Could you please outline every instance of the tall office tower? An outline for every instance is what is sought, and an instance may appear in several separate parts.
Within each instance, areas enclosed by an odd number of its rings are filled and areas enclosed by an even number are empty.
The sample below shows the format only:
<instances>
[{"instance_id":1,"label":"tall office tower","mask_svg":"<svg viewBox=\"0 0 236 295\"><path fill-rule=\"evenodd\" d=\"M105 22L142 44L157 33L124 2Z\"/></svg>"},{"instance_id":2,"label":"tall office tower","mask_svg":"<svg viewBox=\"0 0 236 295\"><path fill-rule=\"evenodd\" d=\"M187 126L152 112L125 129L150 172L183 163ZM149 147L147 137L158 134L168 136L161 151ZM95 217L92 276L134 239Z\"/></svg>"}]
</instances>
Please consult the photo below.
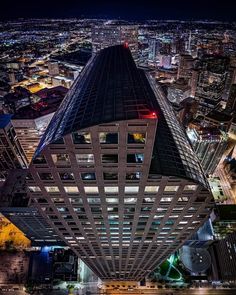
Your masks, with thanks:
<instances>
[{"instance_id":1,"label":"tall office tower","mask_svg":"<svg viewBox=\"0 0 236 295\"><path fill-rule=\"evenodd\" d=\"M204 171L207 174L212 174L215 170L218 164L226 149L228 141L228 136L226 132L220 130L216 127L203 127L199 125L197 127L195 124L195 128L188 128L187 134L192 144L194 150L197 155L198 156Z\"/></svg>"},{"instance_id":2,"label":"tall office tower","mask_svg":"<svg viewBox=\"0 0 236 295\"><path fill-rule=\"evenodd\" d=\"M191 55L185 54L184 54L180 56L178 69L178 73L177 78L180 79L178 78L190 79L192 77L192 73L194 65L194 59Z\"/></svg>"},{"instance_id":3,"label":"tall office tower","mask_svg":"<svg viewBox=\"0 0 236 295\"><path fill-rule=\"evenodd\" d=\"M92 36L93 52L95 53L102 49L103 49L110 46L122 44L126 44L130 49L135 60L138 58L138 27L134 25L116 25L108 24L110 25L94 26L92 29Z\"/></svg>"},{"instance_id":4,"label":"tall office tower","mask_svg":"<svg viewBox=\"0 0 236 295\"><path fill-rule=\"evenodd\" d=\"M65 245L64 243L54 231L53 229L42 216L35 207L29 207L26 205L23 206L17 207L12 206L2 207L0 205L0 213L6 217L9 220L18 228L22 231L27 238L31 241L31 245L34 246Z\"/></svg>"},{"instance_id":5,"label":"tall office tower","mask_svg":"<svg viewBox=\"0 0 236 295\"><path fill-rule=\"evenodd\" d=\"M164 68L165 69L170 69L171 67L171 59L172 61L171 55L161 55L160 62L160 66Z\"/></svg>"},{"instance_id":6,"label":"tall office tower","mask_svg":"<svg viewBox=\"0 0 236 295\"><path fill-rule=\"evenodd\" d=\"M230 66L228 70L228 74L226 79L224 91L222 96L222 100L227 104L230 94L232 86L235 84L236 78L236 67Z\"/></svg>"},{"instance_id":7,"label":"tall office tower","mask_svg":"<svg viewBox=\"0 0 236 295\"><path fill-rule=\"evenodd\" d=\"M236 241L236 234L235 232L233 233L228 235L226 238L216 242L210 247L210 251L212 258L212 280L219 281L231 282L235 282L236 278L236 253L235 249Z\"/></svg>"},{"instance_id":8,"label":"tall office tower","mask_svg":"<svg viewBox=\"0 0 236 295\"><path fill-rule=\"evenodd\" d=\"M233 84L231 87L231 88L228 99L226 105L226 110L230 113L234 115L236 112L236 84Z\"/></svg>"},{"instance_id":9,"label":"tall office tower","mask_svg":"<svg viewBox=\"0 0 236 295\"><path fill-rule=\"evenodd\" d=\"M13 125L12 127L11 119L12 115L11 115L4 114L0 115L0 181L5 181L7 175L9 171L9 170L19 168L26 168L27 166L27 160L23 150L19 142L17 137Z\"/></svg>"},{"instance_id":10,"label":"tall office tower","mask_svg":"<svg viewBox=\"0 0 236 295\"><path fill-rule=\"evenodd\" d=\"M174 38L172 45L172 53L175 54L183 54L185 51L185 41L183 37L182 39L179 35L178 37Z\"/></svg>"},{"instance_id":11,"label":"tall office tower","mask_svg":"<svg viewBox=\"0 0 236 295\"><path fill-rule=\"evenodd\" d=\"M54 61L50 61L49 63L48 61L48 67L49 75L54 76L60 75L59 74L59 66L58 62Z\"/></svg>"},{"instance_id":12,"label":"tall office tower","mask_svg":"<svg viewBox=\"0 0 236 295\"><path fill-rule=\"evenodd\" d=\"M191 47L192 37L192 33L190 29L189 35L187 49L187 50L191 55Z\"/></svg>"},{"instance_id":13,"label":"tall office tower","mask_svg":"<svg viewBox=\"0 0 236 295\"><path fill-rule=\"evenodd\" d=\"M26 185L26 180L29 176L28 173L28 169L15 169L10 171L8 176L4 184L0 189L0 214L4 215L7 219L11 221L14 225L22 231L27 238L31 241L32 245L38 246L43 245L65 245L47 222L38 211L36 208L28 206L29 202L29 197L27 196Z\"/></svg>"},{"instance_id":14,"label":"tall office tower","mask_svg":"<svg viewBox=\"0 0 236 295\"><path fill-rule=\"evenodd\" d=\"M148 41L148 47L149 45L148 54L148 59L149 63L154 64L156 63L158 59L158 55L160 51L161 45L161 41L154 38L150 38Z\"/></svg>"},{"instance_id":15,"label":"tall office tower","mask_svg":"<svg viewBox=\"0 0 236 295\"><path fill-rule=\"evenodd\" d=\"M60 108L51 121L40 143L30 167L30 171L33 178L28 184L32 201L61 237L101 279L138 280L143 278L174 251L180 247L207 218L212 205L212 200L208 185L199 163L160 88L156 88L155 81L145 75L144 71L137 68L127 47L119 45L107 48L91 59L68 93Z\"/></svg>"},{"instance_id":16,"label":"tall office tower","mask_svg":"<svg viewBox=\"0 0 236 295\"><path fill-rule=\"evenodd\" d=\"M55 112L58 108L66 93L67 93L67 89L61 86L57 86L49 89L43 89L36 93L37 96L39 96L40 100L39 102L19 109L14 115L11 120L13 126L19 141L29 163L30 163L38 145L40 140L46 129Z\"/></svg>"},{"instance_id":17,"label":"tall office tower","mask_svg":"<svg viewBox=\"0 0 236 295\"><path fill-rule=\"evenodd\" d=\"M172 45L170 40L164 40L163 39L162 44L160 51L160 54L165 55L170 55L171 53L171 45Z\"/></svg>"},{"instance_id":18,"label":"tall office tower","mask_svg":"<svg viewBox=\"0 0 236 295\"><path fill-rule=\"evenodd\" d=\"M229 235L236 232L236 205L234 204L230 205L230 204L225 205L220 204L215 206L214 215L215 213L215 218L213 222L213 227L214 231L215 239L220 240L224 239Z\"/></svg>"},{"instance_id":19,"label":"tall office tower","mask_svg":"<svg viewBox=\"0 0 236 295\"><path fill-rule=\"evenodd\" d=\"M221 101L224 93L228 71L229 62L228 58L219 56L218 57L209 55L211 56L205 55L200 61L198 65L199 72L196 91L195 95L200 104L200 111L203 113L207 113L213 109L219 107Z\"/></svg>"},{"instance_id":20,"label":"tall office tower","mask_svg":"<svg viewBox=\"0 0 236 295\"><path fill-rule=\"evenodd\" d=\"M44 115L43 115L38 114L37 116L35 111L34 116L27 116L21 117L17 114L13 117L12 122L19 141L24 152L27 158L28 163L30 163L39 143L40 139L44 133L50 121L54 114L54 112ZM28 114L29 115L30 111Z\"/></svg>"}]
</instances>

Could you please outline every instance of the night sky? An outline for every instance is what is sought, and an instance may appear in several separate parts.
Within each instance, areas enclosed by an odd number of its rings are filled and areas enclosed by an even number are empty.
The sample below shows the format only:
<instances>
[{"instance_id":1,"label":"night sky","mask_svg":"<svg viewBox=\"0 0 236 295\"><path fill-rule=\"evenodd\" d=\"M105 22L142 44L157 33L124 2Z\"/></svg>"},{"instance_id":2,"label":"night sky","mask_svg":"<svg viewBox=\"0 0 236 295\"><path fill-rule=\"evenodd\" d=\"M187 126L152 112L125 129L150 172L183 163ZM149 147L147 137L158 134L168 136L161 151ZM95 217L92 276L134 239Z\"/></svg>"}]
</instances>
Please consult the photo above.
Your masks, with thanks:
<instances>
[{"instance_id":1,"label":"night sky","mask_svg":"<svg viewBox=\"0 0 236 295\"><path fill-rule=\"evenodd\" d=\"M95 17L104 18L118 18L130 20L159 19L210 19L230 21L236 21L236 0L162 0L109 0L111 1L103 0L13 0L1 0L0 5L0 19L13 19L21 17L29 18L40 17L52 17L57 18L64 17L86 17L91 18Z\"/></svg>"}]
</instances>

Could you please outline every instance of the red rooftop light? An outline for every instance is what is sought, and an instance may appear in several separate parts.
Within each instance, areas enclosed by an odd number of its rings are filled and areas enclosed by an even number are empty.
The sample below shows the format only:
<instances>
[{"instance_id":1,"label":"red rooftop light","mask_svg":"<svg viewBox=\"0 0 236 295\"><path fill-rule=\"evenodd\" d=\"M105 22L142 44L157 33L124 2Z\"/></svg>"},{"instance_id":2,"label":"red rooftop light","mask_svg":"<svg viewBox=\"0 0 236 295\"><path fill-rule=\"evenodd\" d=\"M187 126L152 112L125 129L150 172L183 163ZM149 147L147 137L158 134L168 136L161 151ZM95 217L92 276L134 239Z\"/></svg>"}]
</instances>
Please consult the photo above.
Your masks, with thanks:
<instances>
[{"instance_id":1,"label":"red rooftop light","mask_svg":"<svg viewBox=\"0 0 236 295\"><path fill-rule=\"evenodd\" d=\"M125 42L124 45L125 48L128 48L129 47L128 42Z\"/></svg>"},{"instance_id":2,"label":"red rooftop light","mask_svg":"<svg viewBox=\"0 0 236 295\"><path fill-rule=\"evenodd\" d=\"M156 120L157 116L156 112L150 112L149 114L141 116L144 118L150 119L154 119L155 118Z\"/></svg>"},{"instance_id":3,"label":"red rooftop light","mask_svg":"<svg viewBox=\"0 0 236 295\"><path fill-rule=\"evenodd\" d=\"M152 118L157 118L157 116L156 112L152 112L151 115Z\"/></svg>"}]
</instances>

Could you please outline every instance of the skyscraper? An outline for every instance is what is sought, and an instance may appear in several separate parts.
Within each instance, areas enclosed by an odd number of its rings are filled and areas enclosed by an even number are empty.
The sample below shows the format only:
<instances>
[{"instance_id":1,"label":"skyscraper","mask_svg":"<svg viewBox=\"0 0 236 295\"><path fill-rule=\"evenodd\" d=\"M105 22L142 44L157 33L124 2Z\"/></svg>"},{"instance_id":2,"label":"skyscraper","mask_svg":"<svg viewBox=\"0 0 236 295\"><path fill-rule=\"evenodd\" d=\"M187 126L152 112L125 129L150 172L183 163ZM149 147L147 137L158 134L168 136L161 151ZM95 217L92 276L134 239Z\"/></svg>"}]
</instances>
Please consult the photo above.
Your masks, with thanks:
<instances>
[{"instance_id":1,"label":"skyscraper","mask_svg":"<svg viewBox=\"0 0 236 295\"><path fill-rule=\"evenodd\" d=\"M103 24L105 25L99 26L94 26L92 29L92 36L93 52L95 53L102 49L103 49L110 46L122 44L126 44L130 49L132 53L135 60L138 58L138 27L135 25Z\"/></svg>"},{"instance_id":2,"label":"skyscraper","mask_svg":"<svg viewBox=\"0 0 236 295\"><path fill-rule=\"evenodd\" d=\"M43 218L36 208L28 206L29 200L25 187L26 179L28 178L27 174L27 169L15 169L10 171L8 176L2 187L0 187L0 215L2 214L24 233L25 236L31 241L32 245L38 246L43 245L59 245L64 244L58 237L58 236L47 222L46 218ZM4 229L1 230L4 232Z\"/></svg>"},{"instance_id":3,"label":"skyscraper","mask_svg":"<svg viewBox=\"0 0 236 295\"><path fill-rule=\"evenodd\" d=\"M148 53L148 61L152 64L156 64L158 60L158 55L160 51L161 47L161 41L157 39L152 37L153 38L149 38L148 43L149 48Z\"/></svg>"},{"instance_id":4,"label":"skyscraper","mask_svg":"<svg viewBox=\"0 0 236 295\"><path fill-rule=\"evenodd\" d=\"M101 279L138 280L143 278L174 251L179 248L208 217L212 204L212 200L208 185L199 163L162 91L144 71L137 68L126 45L120 45L104 49L91 59L73 85L56 114L51 121L39 145L30 168L33 180L27 181L32 201L60 236Z\"/></svg>"},{"instance_id":5,"label":"skyscraper","mask_svg":"<svg viewBox=\"0 0 236 295\"><path fill-rule=\"evenodd\" d=\"M12 115L6 114L1 114L0 117L0 181L5 181L7 175L10 170L14 169L27 168L27 160L24 151L23 151L21 146L16 135L14 128L11 122Z\"/></svg>"},{"instance_id":6,"label":"skyscraper","mask_svg":"<svg viewBox=\"0 0 236 295\"><path fill-rule=\"evenodd\" d=\"M211 110L219 108L221 100L225 92L225 88L228 72L229 65L229 61L227 57L205 55L201 60L197 66L199 70L196 90L195 97L199 101L200 105L200 109L202 113L206 114L210 112Z\"/></svg>"},{"instance_id":7,"label":"skyscraper","mask_svg":"<svg viewBox=\"0 0 236 295\"><path fill-rule=\"evenodd\" d=\"M49 75L54 76L55 76L59 75L60 71L59 70L59 66L58 62L53 61L49 61L51 62L48 62L48 67Z\"/></svg>"},{"instance_id":8,"label":"skyscraper","mask_svg":"<svg viewBox=\"0 0 236 295\"><path fill-rule=\"evenodd\" d=\"M228 137L226 132L220 130L216 127L204 127L199 124L195 124L190 125L187 131L187 134L191 142L193 148L200 160L202 166L205 173L211 175L215 170L220 161L220 160L224 153L226 149L228 141Z\"/></svg>"}]
</instances>

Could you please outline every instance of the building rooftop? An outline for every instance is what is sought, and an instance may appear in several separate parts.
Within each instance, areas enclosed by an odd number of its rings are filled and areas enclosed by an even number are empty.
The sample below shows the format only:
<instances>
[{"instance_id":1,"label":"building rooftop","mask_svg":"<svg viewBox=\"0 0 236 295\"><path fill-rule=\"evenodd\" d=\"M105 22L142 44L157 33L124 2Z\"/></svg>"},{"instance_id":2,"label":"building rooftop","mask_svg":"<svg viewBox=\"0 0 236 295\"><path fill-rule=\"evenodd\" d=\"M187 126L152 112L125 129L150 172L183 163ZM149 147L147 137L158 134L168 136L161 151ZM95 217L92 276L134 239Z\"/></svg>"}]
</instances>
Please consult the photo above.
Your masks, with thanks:
<instances>
[{"instance_id":1,"label":"building rooftop","mask_svg":"<svg viewBox=\"0 0 236 295\"><path fill-rule=\"evenodd\" d=\"M207 117L213 120L221 122L227 122L231 121L232 117L224 112L222 112L214 110L207 114Z\"/></svg>"},{"instance_id":2,"label":"building rooftop","mask_svg":"<svg viewBox=\"0 0 236 295\"><path fill-rule=\"evenodd\" d=\"M45 134L43 141L47 144L71 132L103 123L107 123L121 120L140 119L144 116L149 115L155 110L155 97L148 84L143 71L137 69L129 49L121 45L107 48L103 50L94 58L86 66L69 91L60 108L54 117L49 127L50 131ZM39 146L39 151L42 146Z\"/></svg>"},{"instance_id":3,"label":"building rooftop","mask_svg":"<svg viewBox=\"0 0 236 295\"><path fill-rule=\"evenodd\" d=\"M185 80L181 79L180 79L175 82L170 84L169 87L170 88L179 89L183 91L186 91L191 89L191 88Z\"/></svg>"},{"instance_id":4,"label":"building rooftop","mask_svg":"<svg viewBox=\"0 0 236 295\"><path fill-rule=\"evenodd\" d=\"M216 215L218 215L220 220L236 220L236 205L217 205L216 208L218 214Z\"/></svg>"},{"instance_id":5,"label":"building rooftop","mask_svg":"<svg viewBox=\"0 0 236 295\"><path fill-rule=\"evenodd\" d=\"M0 114L0 128L5 128L9 123L11 121L12 115L8 114Z\"/></svg>"},{"instance_id":6,"label":"building rooftop","mask_svg":"<svg viewBox=\"0 0 236 295\"><path fill-rule=\"evenodd\" d=\"M35 119L57 111L57 110L66 94L68 90L68 89L62 86L56 86L58 87L49 88L45 88L34 94L38 96L42 99L40 101L34 104L23 107L18 110L14 115L13 119L25 120L26 119Z\"/></svg>"},{"instance_id":7,"label":"building rooftop","mask_svg":"<svg viewBox=\"0 0 236 295\"><path fill-rule=\"evenodd\" d=\"M61 86L55 86L57 87L48 88L44 88L35 93L35 95L36 95L43 99L50 99L52 97L60 96L64 98L64 97L68 91L69 90L65 87Z\"/></svg>"},{"instance_id":8,"label":"building rooftop","mask_svg":"<svg viewBox=\"0 0 236 295\"><path fill-rule=\"evenodd\" d=\"M150 170L150 174L155 174L187 178L203 184L207 186L206 181L198 160L188 143L187 139L174 114L162 91L160 86L156 90L156 83L142 70L137 68L135 64L130 51L126 46L118 45L101 50L86 66L69 91L62 103L59 109L52 119L41 141L35 154L35 158L42 151L45 146L59 139L65 135L86 128L101 124L124 120L139 119L147 118L153 116L154 111L158 119L156 138Z\"/></svg>"}]
</instances>

